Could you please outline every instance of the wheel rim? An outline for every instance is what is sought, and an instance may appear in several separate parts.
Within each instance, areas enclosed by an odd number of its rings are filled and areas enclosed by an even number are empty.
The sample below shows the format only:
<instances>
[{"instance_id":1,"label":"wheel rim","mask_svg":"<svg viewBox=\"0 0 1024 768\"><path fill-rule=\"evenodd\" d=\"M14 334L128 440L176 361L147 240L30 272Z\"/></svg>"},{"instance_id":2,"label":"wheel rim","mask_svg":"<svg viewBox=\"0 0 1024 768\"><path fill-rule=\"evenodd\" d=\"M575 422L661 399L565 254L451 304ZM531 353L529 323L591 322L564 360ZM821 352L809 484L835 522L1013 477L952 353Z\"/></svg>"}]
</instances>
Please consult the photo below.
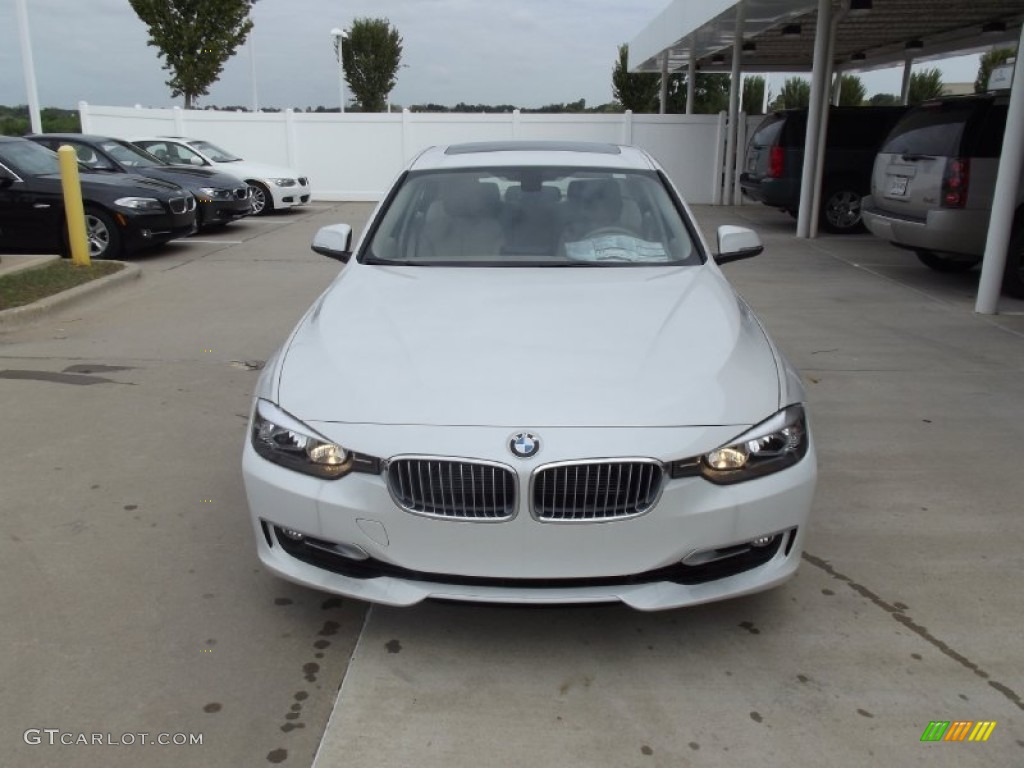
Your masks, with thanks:
<instances>
[{"instance_id":1,"label":"wheel rim","mask_svg":"<svg viewBox=\"0 0 1024 768\"><path fill-rule=\"evenodd\" d=\"M829 224L837 228L846 229L856 226L859 222L861 217L861 195L849 190L845 190L834 193L826 202L826 217Z\"/></svg>"},{"instance_id":2,"label":"wheel rim","mask_svg":"<svg viewBox=\"0 0 1024 768\"><path fill-rule=\"evenodd\" d=\"M97 258L104 254L109 249L111 234L105 223L97 217L93 215L86 215L86 228L90 257Z\"/></svg>"},{"instance_id":3,"label":"wheel rim","mask_svg":"<svg viewBox=\"0 0 1024 768\"><path fill-rule=\"evenodd\" d=\"M250 185L252 210L254 214L259 214L264 210L266 203L264 191L261 187L254 185Z\"/></svg>"}]
</instances>

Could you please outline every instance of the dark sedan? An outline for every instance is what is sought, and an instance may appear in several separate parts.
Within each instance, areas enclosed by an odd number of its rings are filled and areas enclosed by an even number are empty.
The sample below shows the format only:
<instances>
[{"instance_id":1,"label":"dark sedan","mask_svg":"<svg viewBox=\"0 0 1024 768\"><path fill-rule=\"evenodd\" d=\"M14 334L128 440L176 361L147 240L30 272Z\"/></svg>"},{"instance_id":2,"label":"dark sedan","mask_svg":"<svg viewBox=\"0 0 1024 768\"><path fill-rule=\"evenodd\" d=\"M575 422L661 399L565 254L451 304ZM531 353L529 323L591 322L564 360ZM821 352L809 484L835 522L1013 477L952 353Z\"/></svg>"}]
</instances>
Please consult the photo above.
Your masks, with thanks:
<instances>
[{"instance_id":1,"label":"dark sedan","mask_svg":"<svg viewBox=\"0 0 1024 768\"><path fill-rule=\"evenodd\" d=\"M189 190L198 201L197 224L200 229L218 227L252 213L251 197L248 184L238 178L227 173L206 168L195 168L172 165L125 141L108 137L80 134L57 133L28 135L27 138L54 150L65 144L74 148L82 165L91 170L101 172L131 173L175 183Z\"/></svg>"},{"instance_id":2,"label":"dark sedan","mask_svg":"<svg viewBox=\"0 0 1024 768\"><path fill-rule=\"evenodd\" d=\"M90 255L94 258L112 258L158 245L195 232L196 202L191 194L175 184L134 175L89 172L83 169L80 174ZM57 252L66 254L68 250L61 180L56 153L26 139L0 136L0 252Z\"/></svg>"}]
</instances>

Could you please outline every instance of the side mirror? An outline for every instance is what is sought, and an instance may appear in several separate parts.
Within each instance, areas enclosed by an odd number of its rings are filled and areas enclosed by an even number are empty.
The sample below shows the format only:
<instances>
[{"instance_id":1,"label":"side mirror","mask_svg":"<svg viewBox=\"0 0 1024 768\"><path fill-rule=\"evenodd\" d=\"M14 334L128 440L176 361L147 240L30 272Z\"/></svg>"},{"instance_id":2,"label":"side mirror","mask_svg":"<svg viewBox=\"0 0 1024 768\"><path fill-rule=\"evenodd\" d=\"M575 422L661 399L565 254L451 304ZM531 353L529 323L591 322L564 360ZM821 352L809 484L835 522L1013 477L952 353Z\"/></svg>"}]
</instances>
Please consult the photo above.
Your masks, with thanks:
<instances>
[{"instance_id":1,"label":"side mirror","mask_svg":"<svg viewBox=\"0 0 1024 768\"><path fill-rule=\"evenodd\" d=\"M205 161L201 158L197 156L193 155L189 161L190 164L196 166L202 166L206 165Z\"/></svg>"},{"instance_id":2,"label":"side mirror","mask_svg":"<svg viewBox=\"0 0 1024 768\"><path fill-rule=\"evenodd\" d=\"M716 264L722 264L752 257L761 253L764 249L757 233L748 228L730 225L723 225L718 228L717 236L718 240L718 252L714 257Z\"/></svg>"},{"instance_id":3,"label":"side mirror","mask_svg":"<svg viewBox=\"0 0 1024 768\"><path fill-rule=\"evenodd\" d=\"M314 252L342 262L347 263L351 257L352 228L348 225L340 223L323 227L316 232L311 247Z\"/></svg>"}]
</instances>

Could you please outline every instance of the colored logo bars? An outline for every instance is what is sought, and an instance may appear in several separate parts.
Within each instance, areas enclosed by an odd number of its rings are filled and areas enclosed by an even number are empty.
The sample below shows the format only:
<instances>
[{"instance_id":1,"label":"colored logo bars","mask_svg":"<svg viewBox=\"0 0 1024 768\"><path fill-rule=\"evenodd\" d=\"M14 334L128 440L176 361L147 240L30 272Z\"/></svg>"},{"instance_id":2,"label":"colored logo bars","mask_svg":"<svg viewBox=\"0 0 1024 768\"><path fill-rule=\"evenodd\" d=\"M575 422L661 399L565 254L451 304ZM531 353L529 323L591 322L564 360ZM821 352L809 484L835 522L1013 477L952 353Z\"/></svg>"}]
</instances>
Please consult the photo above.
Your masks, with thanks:
<instances>
[{"instance_id":1,"label":"colored logo bars","mask_svg":"<svg viewBox=\"0 0 1024 768\"><path fill-rule=\"evenodd\" d=\"M931 721L922 734L920 741L925 742L950 741L960 742L965 741L984 742L988 740L996 725L996 721Z\"/></svg>"}]
</instances>

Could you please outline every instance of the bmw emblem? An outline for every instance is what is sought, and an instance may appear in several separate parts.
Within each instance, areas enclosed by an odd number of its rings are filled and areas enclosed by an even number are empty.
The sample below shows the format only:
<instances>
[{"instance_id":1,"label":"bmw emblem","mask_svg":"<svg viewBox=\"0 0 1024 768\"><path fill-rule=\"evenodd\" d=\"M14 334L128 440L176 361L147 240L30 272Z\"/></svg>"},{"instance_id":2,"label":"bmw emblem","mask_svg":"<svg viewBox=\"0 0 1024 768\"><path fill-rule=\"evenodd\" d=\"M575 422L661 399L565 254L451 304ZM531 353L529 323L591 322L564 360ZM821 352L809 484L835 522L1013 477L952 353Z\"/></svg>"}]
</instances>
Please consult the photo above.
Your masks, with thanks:
<instances>
[{"instance_id":1,"label":"bmw emblem","mask_svg":"<svg viewBox=\"0 0 1024 768\"><path fill-rule=\"evenodd\" d=\"M514 455L520 458L529 458L537 454L540 449L540 439L535 435L528 432L518 432L511 437L509 441L509 448Z\"/></svg>"}]
</instances>

